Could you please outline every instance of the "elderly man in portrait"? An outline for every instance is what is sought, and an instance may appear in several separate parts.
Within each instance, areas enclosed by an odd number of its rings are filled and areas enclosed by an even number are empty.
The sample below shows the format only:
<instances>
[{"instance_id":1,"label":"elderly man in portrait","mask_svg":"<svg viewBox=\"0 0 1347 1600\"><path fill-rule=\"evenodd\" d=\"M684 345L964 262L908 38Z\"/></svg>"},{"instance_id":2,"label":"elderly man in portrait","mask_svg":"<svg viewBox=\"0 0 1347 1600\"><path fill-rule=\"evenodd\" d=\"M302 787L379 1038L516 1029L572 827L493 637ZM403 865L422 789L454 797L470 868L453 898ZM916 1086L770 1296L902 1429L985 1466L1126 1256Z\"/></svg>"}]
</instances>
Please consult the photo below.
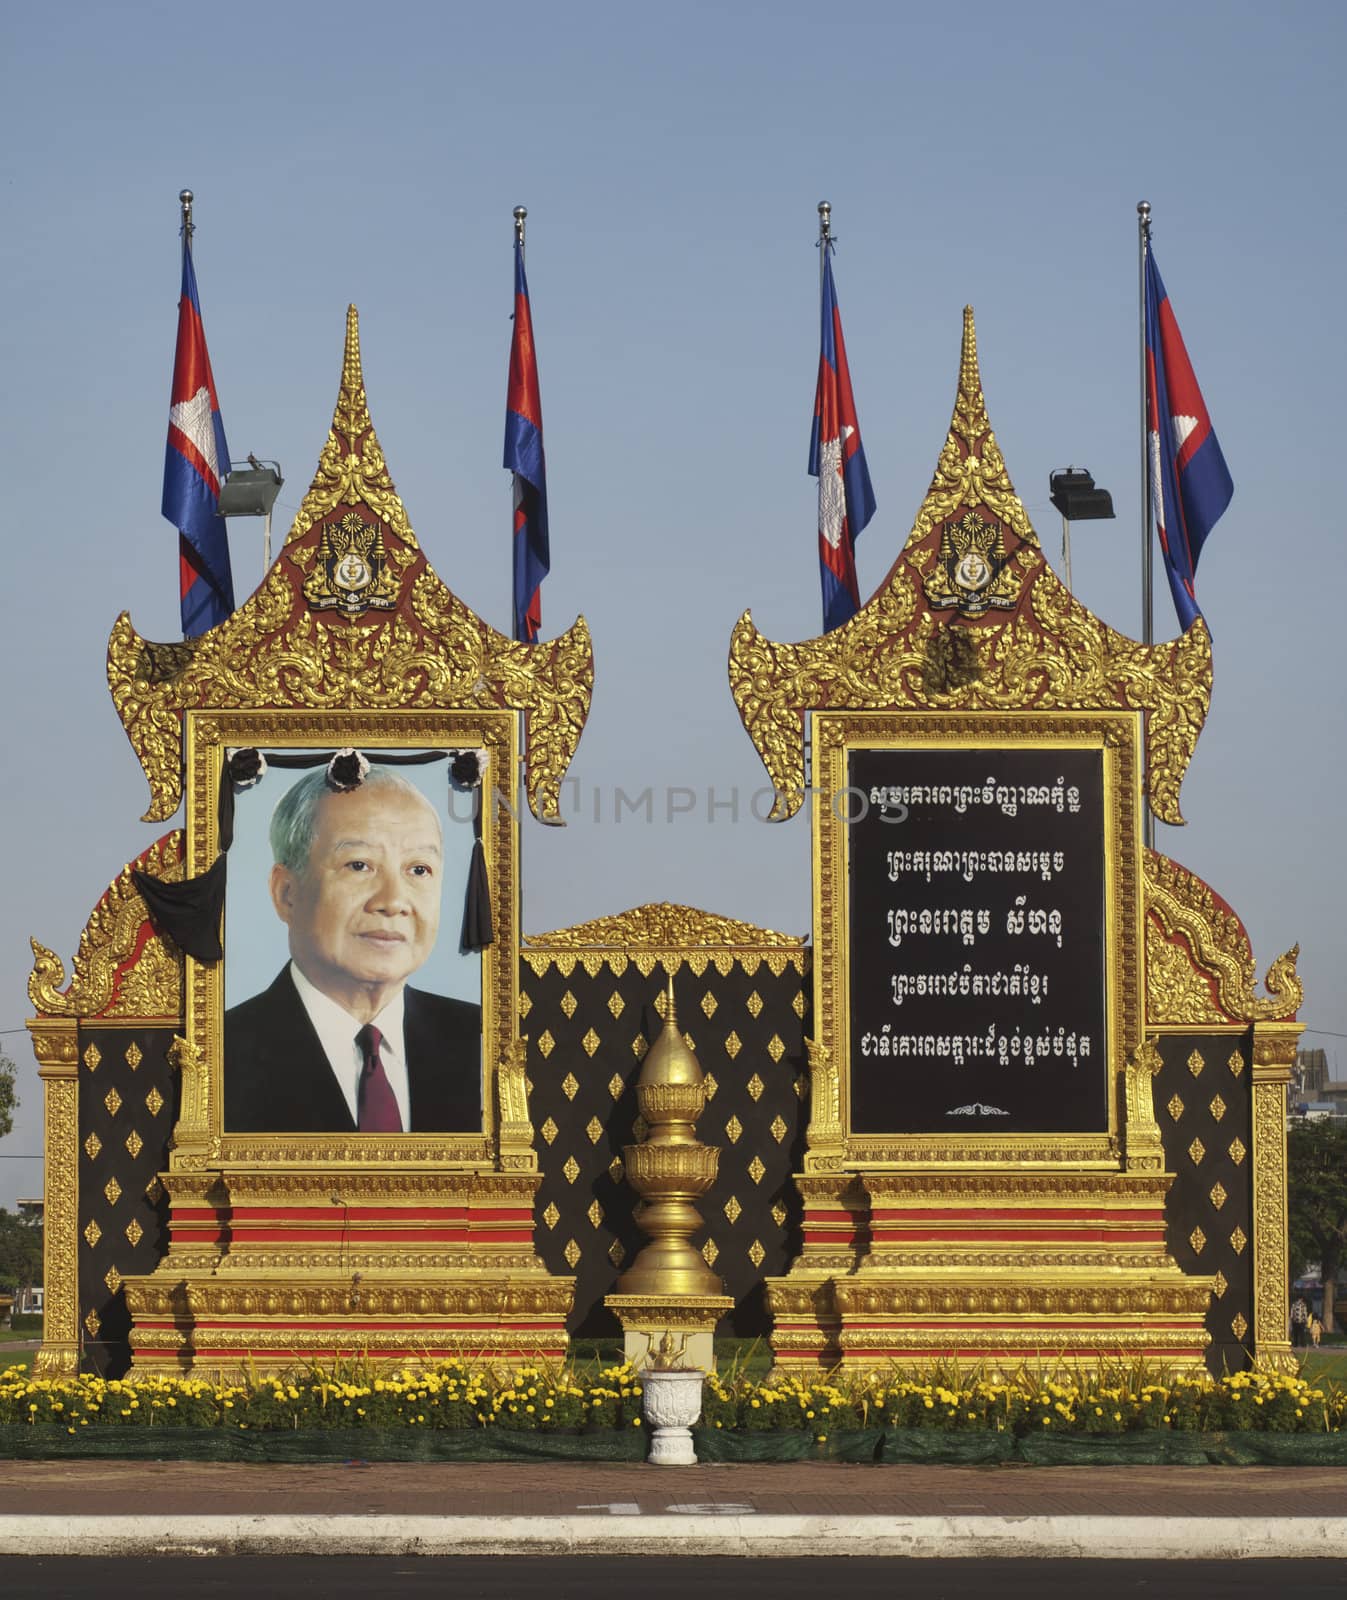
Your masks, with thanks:
<instances>
[{"instance_id":1,"label":"elderly man in portrait","mask_svg":"<svg viewBox=\"0 0 1347 1600\"><path fill-rule=\"evenodd\" d=\"M288 930L290 961L266 990L227 1011L224 1020L224 1126L226 1132L464 1132L482 1127L480 1006L411 988L407 981L432 954L439 927L444 855L440 818L420 790L390 768L373 766L356 789L334 791L321 768L308 773L280 799L271 822L270 900Z\"/></svg>"}]
</instances>

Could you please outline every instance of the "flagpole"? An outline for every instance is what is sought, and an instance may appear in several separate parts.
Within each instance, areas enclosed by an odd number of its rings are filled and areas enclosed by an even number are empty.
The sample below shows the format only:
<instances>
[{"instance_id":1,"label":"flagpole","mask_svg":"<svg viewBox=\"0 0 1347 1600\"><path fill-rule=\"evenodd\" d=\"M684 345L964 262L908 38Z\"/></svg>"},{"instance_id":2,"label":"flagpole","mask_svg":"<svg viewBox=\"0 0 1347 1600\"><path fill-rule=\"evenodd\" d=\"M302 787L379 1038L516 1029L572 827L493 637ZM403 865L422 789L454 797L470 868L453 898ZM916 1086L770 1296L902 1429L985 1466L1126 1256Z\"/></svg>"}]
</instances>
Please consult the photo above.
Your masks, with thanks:
<instances>
[{"instance_id":1,"label":"flagpole","mask_svg":"<svg viewBox=\"0 0 1347 1600\"><path fill-rule=\"evenodd\" d=\"M513 211L515 230L515 239L520 251L521 259L525 254L525 232L527 209L523 206L516 206Z\"/></svg>"},{"instance_id":2,"label":"flagpole","mask_svg":"<svg viewBox=\"0 0 1347 1600\"><path fill-rule=\"evenodd\" d=\"M822 302L823 289L827 255L833 244L830 219L831 209L830 202L822 201L817 206L820 220L819 245L820 256L819 271L820 304Z\"/></svg>"},{"instance_id":3,"label":"flagpole","mask_svg":"<svg viewBox=\"0 0 1347 1600\"><path fill-rule=\"evenodd\" d=\"M1137 204L1138 222L1140 407L1141 470L1142 598L1142 629L1144 645L1151 646L1154 640L1151 515L1152 511L1151 461L1147 408L1148 384L1146 330L1146 268L1150 234L1151 205L1145 199ZM1155 822L1148 795L1143 797L1143 845L1153 849Z\"/></svg>"}]
</instances>

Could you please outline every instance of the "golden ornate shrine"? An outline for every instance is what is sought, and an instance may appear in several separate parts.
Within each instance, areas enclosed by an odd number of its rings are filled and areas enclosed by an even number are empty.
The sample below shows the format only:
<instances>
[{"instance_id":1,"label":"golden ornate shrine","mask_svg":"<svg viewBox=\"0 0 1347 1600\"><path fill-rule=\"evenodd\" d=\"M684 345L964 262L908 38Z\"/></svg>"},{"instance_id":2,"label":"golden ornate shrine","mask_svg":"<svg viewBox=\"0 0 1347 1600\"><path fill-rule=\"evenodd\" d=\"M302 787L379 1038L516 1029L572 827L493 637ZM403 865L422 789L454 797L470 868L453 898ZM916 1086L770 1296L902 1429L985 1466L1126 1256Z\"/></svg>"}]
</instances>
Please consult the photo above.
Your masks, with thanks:
<instances>
[{"instance_id":1,"label":"golden ornate shrine","mask_svg":"<svg viewBox=\"0 0 1347 1600\"><path fill-rule=\"evenodd\" d=\"M1179 788L1210 704L1211 640L1200 620L1175 642L1146 648L1114 632L1071 596L1049 567L1000 455L984 404L971 308L966 311L954 418L930 488L904 548L879 590L847 625L793 646L765 640L745 613L731 638L730 683L743 720L778 791L776 817L792 816L804 801L804 730L812 734L815 989L809 1129L799 1185L804 1201L803 1247L788 1272L767 1283L779 1364L868 1366L954 1354L1004 1365L1060 1357L1087 1363L1143 1354L1179 1366L1201 1362L1209 1344L1274 1360L1286 1347L1284 1091L1300 1026L1292 1020L1302 997L1293 951L1272 964L1267 999L1256 998L1249 942L1237 918L1201 881L1139 842L1143 796L1163 821L1180 824ZM860 954L849 924L851 825L827 799L848 792L848 759L858 751L1062 751L1094 749L1104 771L1106 1110L1086 1132L998 1134L995 1129L915 1134L856 1127L851 1107L858 1074L876 1075L864 1052L890 1039L856 1038L848 993ZM1229 1288L1252 1254L1254 1328ZM1251 1116L1252 1152L1236 1131L1238 1104ZM1006 1112L979 1102L956 1109L985 1118ZM1254 1173L1247 1229L1232 1194L1248 1193ZM1182 1213L1169 1203L1176 1180L1186 1188Z\"/></svg>"},{"instance_id":2,"label":"golden ornate shrine","mask_svg":"<svg viewBox=\"0 0 1347 1600\"><path fill-rule=\"evenodd\" d=\"M558 639L534 648L503 638L477 617L431 572L392 484L366 405L355 308L350 309L337 408L316 476L278 558L257 592L220 626L198 639L163 646L143 640L123 613L108 644L108 685L152 791L147 821L170 817L187 793L187 824L135 864L166 881L204 875L220 853L217 800L226 748L356 746L368 751L467 746L485 751L498 804L482 799L480 829L497 935L482 957L483 1120L480 1131L412 1136L229 1133L222 1116L222 967L180 957L155 930L125 872L86 927L69 990L58 958L38 945L30 994L42 1018L32 1030L48 1092L47 1179L55 1281L43 1364L64 1369L77 1357L72 1240L80 1154L92 1161L107 1143L93 1130L81 1148L73 1135L79 1067L94 1075L108 1046L80 1041L93 1024L130 1029L133 1073L146 1053L133 1034L157 1023L180 1029L167 1055L180 1080L168 1169L154 1174L145 1192L166 1207L167 1254L141 1276L113 1273L133 1319L132 1346L138 1366L278 1367L355 1350L404 1356L454 1351L560 1353L574 1280L549 1274L532 1247L532 1203L539 1182L517 1005L519 897L516 816L521 767L529 804L542 821L556 821L559 785L579 739L592 697L593 657L583 618ZM153 1087L145 1109L158 1118L169 1095ZM145 1141L134 1127L124 1141L133 1161ZM114 1086L105 1097L112 1116L128 1097ZM127 1235L137 1245L148 1224L132 1216ZM111 1204L127 1186L115 1174L106 1183Z\"/></svg>"},{"instance_id":3,"label":"golden ornate shrine","mask_svg":"<svg viewBox=\"0 0 1347 1600\"><path fill-rule=\"evenodd\" d=\"M353 1352L395 1357L561 1351L570 1325L598 1333L603 1298L639 1246L623 1152L642 1141L637 1082L672 980L706 1081L699 1135L722 1152L692 1245L732 1295L736 1330L759 1332L764 1290L779 1364L815 1367L965 1355L991 1363L1145 1355L1177 1365L1278 1361L1287 1348L1284 1093L1299 1031L1295 950L1273 962L1260 997L1248 937L1234 912L1199 878L1140 844L1143 794L1163 820L1180 823L1179 789L1210 702L1212 653L1204 625L1150 650L1110 630L1069 595L1049 568L998 451L983 401L971 312L966 314L955 417L912 533L880 590L849 624L818 640L783 646L741 620L730 647L731 690L789 817L804 803L806 730L815 792L843 790L857 752L1062 752L1100 767L1103 1006L1093 1119L1030 1132L908 1132L876 1125L852 1068L869 1057L852 1013L848 825L825 803L814 811L814 943L680 906L653 905L522 940L516 812L523 797L541 820L557 821L559 789L588 714L594 666L585 622L540 646L514 644L478 619L429 569L394 490L368 414L352 310L336 412L313 485L264 583L230 620L199 640L155 645L119 617L108 648L108 684L152 791L147 821L188 816L117 875L87 921L69 978L56 954L34 942L32 1036L46 1090L46 1323L40 1368L64 1372L115 1349L144 1367L270 1370ZM481 1129L401 1137L231 1133L222 1121L220 972L180 954L152 921L131 870L171 883L206 873L221 845L217 796L227 749L257 746L481 747L507 805L484 810L481 835L498 936L482 957L483 1115Z\"/></svg>"}]
</instances>

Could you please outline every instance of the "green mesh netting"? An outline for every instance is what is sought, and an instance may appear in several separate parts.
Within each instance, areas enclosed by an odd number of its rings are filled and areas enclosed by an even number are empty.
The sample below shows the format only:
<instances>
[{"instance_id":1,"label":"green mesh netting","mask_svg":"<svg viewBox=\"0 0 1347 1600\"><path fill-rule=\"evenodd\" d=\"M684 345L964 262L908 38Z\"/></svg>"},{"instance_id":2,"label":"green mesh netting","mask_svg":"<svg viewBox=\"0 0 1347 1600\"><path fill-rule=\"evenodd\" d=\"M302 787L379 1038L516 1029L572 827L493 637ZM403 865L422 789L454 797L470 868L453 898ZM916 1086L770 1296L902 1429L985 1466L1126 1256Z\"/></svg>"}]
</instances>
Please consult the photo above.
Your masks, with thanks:
<instances>
[{"instance_id":1,"label":"green mesh netting","mask_svg":"<svg viewBox=\"0 0 1347 1600\"><path fill-rule=\"evenodd\" d=\"M248 1432L203 1428L89 1428L72 1435L56 1428L0 1426L0 1459L37 1459L94 1457L147 1460L244 1461L304 1464L353 1460L391 1462L547 1460L602 1461L644 1461L648 1438L644 1429L607 1430L581 1434L546 1434L500 1429L465 1431L408 1430L404 1433L364 1430Z\"/></svg>"}]
</instances>

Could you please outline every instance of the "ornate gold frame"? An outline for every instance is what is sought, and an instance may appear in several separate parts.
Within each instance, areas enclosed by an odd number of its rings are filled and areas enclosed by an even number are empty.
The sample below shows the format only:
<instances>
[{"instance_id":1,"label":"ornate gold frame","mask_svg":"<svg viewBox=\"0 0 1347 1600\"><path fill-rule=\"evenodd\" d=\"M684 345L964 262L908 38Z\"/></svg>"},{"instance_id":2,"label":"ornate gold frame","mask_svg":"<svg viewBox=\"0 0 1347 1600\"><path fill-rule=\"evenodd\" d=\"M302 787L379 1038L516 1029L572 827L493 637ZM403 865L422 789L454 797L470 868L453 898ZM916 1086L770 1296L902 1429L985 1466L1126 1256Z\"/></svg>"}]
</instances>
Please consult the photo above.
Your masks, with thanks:
<instances>
[{"instance_id":1,"label":"ornate gold frame","mask_svg":"<svg viewBox=\"0 0 1347 1600\"><path fill-rule=\"evenodd\" d=\"M178 1053L185 1072L200 1077L200 1094L184 1093L172 1169L197 1170L216 1164L258 1166L321 1163L369 1163L490 1166L493 1161L499 1063L517 1046L518 898L518 713L510 711L392 711L377 715L270 710L251 712L196 711L187 713L187 849L190 875L204 873L218 854L217 794L226 747L328 748L352 745L373 756L379 749L485 748L489 755L482 806L482 838L491 892L495 939L482 956L482 1024L484 1128L479 1136L437 1135L366 1136L229 1134L222 1126L224 963L209 966L186 958L186 1048Z\"/></svg>"},{"instance_id":2,"label":"ornate gold frame","mask_svg":"<svg viewBox=\"0 0 1347 1600\"><path fill-rule=\"evenodd\" d=\"M921 1162L924 1168L949 1164L1013 1162L1022 1166L1070 1164L1117 1168L1120 1153L1118 1104L1113 1082L1141 1041L1142 999L1139 977L1141 910L1138 864L1140 718L1130 712L958 714L894 711L868 714L819 712L812 718L812 779L814 786L814 937L816 985L815 1037L809 1053L813 1088L805 1170L881 1169ZM1107 1053L1108 1133L1073 1135L856 1135L850 1126L850 983L847 957L849 828L827 799L847 788L846 757L855 748L911 749L934 746L951 749L1068 748L1100 750L1104 753Z\"/></svg>"}]
</instances>

